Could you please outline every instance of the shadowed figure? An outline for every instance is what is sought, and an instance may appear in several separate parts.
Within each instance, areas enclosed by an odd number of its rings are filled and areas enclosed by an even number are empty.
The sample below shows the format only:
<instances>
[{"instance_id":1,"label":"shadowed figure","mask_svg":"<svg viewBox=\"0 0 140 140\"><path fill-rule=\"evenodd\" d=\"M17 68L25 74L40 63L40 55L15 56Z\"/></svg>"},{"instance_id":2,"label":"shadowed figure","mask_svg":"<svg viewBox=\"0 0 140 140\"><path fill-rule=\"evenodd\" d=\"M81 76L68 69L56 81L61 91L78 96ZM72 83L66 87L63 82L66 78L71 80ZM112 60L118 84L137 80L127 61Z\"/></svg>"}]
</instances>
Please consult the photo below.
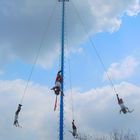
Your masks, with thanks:
<instances>
[{"instance_id":1,"label":"shadowed figure","mask_svg":"<svg viewBox=\"0 0 140 140\"><path fill-rule=\"evenodd\" d=\"M72 131L68 131L71 133L72 133L72 134L74 138L78 138L77 130L76 126L74 122L74 119L72 122Z\"/></svg>"},{"instance_id":2,"label":"shadowed figure","mask_svg":"<svg viewBox=\"0 0 140 140\"><path fill-rule=\"evenodd\" d=\"M120 115L122 111L124 114L133 112L133 110L130 111L128 108L128 107L125 106L122 98L119 98L118 94L116 94L118 102L118 103L120 106L121 110L120 111Z\"/></svg>"},{"instance_id":3,"label":"shadowed figure","mask_svg":"<svg viewBox=\"0 0 140 140\"><path fill-rule=\"evenodd\" d=\"M15 113L15 117L13 126L14 125L17 127L22 127L19 125L18 118L19 113L21 110L21 106L23 105L19 104L18 107L17 111Z\"/></svg>"}]
</instances>

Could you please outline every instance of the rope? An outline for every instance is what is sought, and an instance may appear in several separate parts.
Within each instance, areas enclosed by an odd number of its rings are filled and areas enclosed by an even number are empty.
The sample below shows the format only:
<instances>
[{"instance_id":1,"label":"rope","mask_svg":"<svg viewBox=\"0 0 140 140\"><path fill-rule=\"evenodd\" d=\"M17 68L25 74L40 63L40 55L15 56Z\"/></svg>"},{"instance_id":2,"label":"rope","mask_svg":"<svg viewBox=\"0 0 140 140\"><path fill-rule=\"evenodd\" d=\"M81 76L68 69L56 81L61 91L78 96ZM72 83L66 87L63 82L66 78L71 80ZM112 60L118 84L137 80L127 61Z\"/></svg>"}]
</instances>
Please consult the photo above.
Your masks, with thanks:
<instances>
[{"instance_id":1,"label":"rope","mask_svg":"<svg viewBox=\"0 0 140 140\"><path fill-rule=\"evenodd\" d=\"M57 94L56 96L54 108L54 111L56 111L57 105Z\"/></svg>"},{"instance_id":2,"label":"rope","mask_svg":"<svg viewBox=\"0 0 140 140\"><path fill-rule=\"evenodd\" d=\"M72 118L74 121L74 101L73 97L72 84L71 71L70 59L68 56L68 62L69 76L69 82L70 86L69 84L70 88L71 98L71 104L72 114ZM66 31L65 29L66 33L66 45L67 53L71 52L69 50L68 42L68 39L67 26L66 27ZM67 20L66 19L66 21L67 21Z\"/></svg>"},{"instance_id":3,"label":"rope","mask_svg":"<svg viewBox=\"0 0 140 140\"><path fill-rule=\"evenodd\" d=\"M59 71L61 68L61 55L59 54L58 67ZM59 50L60 52L60 49Z\"/></svg>"},{"instance_id":4,"label":"rope","mask_svg":"<svg viewBox=\"0 0 140 140\"><path fill-rule=\"evenodd\" d=\"M85 32L88 36L88 38L91 44L94 49L97 56L98 57L101 64L106 74L108 79L110 82L111 86L116 94L117 94L117 92L113 83L113 82L110 77L108 73L107 72L106 68L100 55L95 45L94 44L93 39L92 41L91 37L89 37L85 24L84 24L80 15L74 4L73 0L71 0L72 2L72 4L76 12L77 16L78 16L81 23L83 27Z\"/></svg>"},{"instance_id":5,"label":"rope","mask_svg":"<svg viewBox=\"0 0 140 140\"><path fill-rule=\"evenodd\" d=\"M20 101L20 104L22 104L25 97L25 95L27 91L29 84L30 81L34 70L36 64L40 53L41 49L43 45L43 43L45 39L45 37L49 28L52 18L54 14L54 10L55 12L57 1L54 5L54 6L50 15L48 19L48 22L46 27L47 27L44 32L40 43L39 47L37 51L37 55L36 55L32 66L31 69L29 76L27 80L27 82L25 86L23 94Z\"/></svg>"},{"instance_id":6,"label":"rope","mask_svg":"<svg viewBox=\"0 0 140 140\"><path fill-rule=\"evenodd\" d=\"M72 108L72 113L73 121L75 117L74 116L74 102L73 95L72 86L71 73L70 60L68 58L69 64L69 78L70 86L71 94Z\"/></svg>"},{"instance_id":7,"label":"rope","mask_svg":"<svg viewBox=\"0 0 140 140\"><path fill-rule=\"evenodd\" d=\"M58 52L59 55L58 56L57 62L58 60L57 65L58 70L61 70L61 45L59 43ZM59 22L58 27L58 38L59 38L58 42L61 42L61 27L60 22L61 24L61 17L60 19L61 15L60 17L61 13L58 17L57 15L58 24ZM59 6L59 8L60 8L60 7Z\"/></svg>"},{"instance_id":8,"label":"rope","mask_svg":"<svg viewBox=\"0 0 140 140\"><path fill-rule=\"evenodd\" d=\"M38 52L35 58L34 62L32 66L31 71L28 78L26 85L24 89L23 95L21 99L21 103L20 101L21 105L23 102L23 100L25 96L27 90L31 77L33 73L33 71L37 62L38 57L42 46L40 46L38 50Z\"/></svg>"}]
</instances>

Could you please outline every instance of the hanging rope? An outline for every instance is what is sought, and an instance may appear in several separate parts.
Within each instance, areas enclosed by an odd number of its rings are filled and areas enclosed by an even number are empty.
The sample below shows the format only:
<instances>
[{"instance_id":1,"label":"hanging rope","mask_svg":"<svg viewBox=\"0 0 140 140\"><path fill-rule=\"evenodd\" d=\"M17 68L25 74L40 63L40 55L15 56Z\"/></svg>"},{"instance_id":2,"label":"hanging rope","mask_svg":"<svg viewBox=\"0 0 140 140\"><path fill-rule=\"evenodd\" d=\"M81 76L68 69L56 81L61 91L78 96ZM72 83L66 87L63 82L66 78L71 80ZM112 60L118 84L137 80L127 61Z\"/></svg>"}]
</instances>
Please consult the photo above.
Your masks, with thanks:
<instances>
[{"instance_id":1,"label":"hanging rope","mask_svg":"<svg viewBox=\"0 0 140 140\"><path fill-rule=\"evenodd\" d=\"M29 76L27 80L27 82L24 89L23 94L20 101L20 104L22 104L26 93L29 85L29 83L31 79L34 69L38 59L41 49L43 45L43 43L45 39L45 37L49 28L52 18L54 14L54 10L55 12L57 2L55 2L54 6L53 6L51 14L49 15L48 22L46 27L47 27L45 30L40 43L39 47L37 51L37 55L36 55L32 66L31 69Z\"/></svg>"},{"instance_id":2,"label":"hanging rope","mask_svg":"<svg viewBox=\"0 0 140 140\"><path fill-rule=\"evenodd\" d=\"M109 81L111 86L114 91L115 95L116 94L118 102L121 108L120 113L123 112L125 114L129 112L130 113L131 113L135 110L133 109L134 110L129 110L128 107L124 106L122 98L119 98L117 91L114 85L112 80L111 79L111 78L108 73L102 59L95 45L94 44L94 43L91 37L88 36L90 42L92 46L95 51L96 54L99 59L100 62L104 70ZM86 33L88 34L88 32L87 32L85 24L83 23L81 17L78 12L75 6L74 5L73 1L72 4L73 4L75 11L76 9L76 12L79 18L81 23L83 26Z\"/></svg>"},{"instance_id":3,"label":"hanging rope","mask_svg":"<svg viewBox=\"0 0 140 140\"><path fill-rule=\"evenodd\" d=\"M58 35L57 35L59 39L58 42L61 42L60 38L61 40L61 24L60 26L61 20L60 15L56 17L58 18L57 21L59 23L58 26ZM59 46L58 49L58 61L57 59L58 63L57 65L59 66L57 66L59 71L61 68L61 47L60 46L62 45L57 45ZM60 7L59 6L59 8L60 8Z\"/></svg>"},{"instance_id":4,"label":"hanging rope","mask_svg":"<svg viewBox=\"0 0 140 140\"><path fill-rule=\"evenodd\" d=\"M71 93L71 97L72 105L71 104L72 108L72 113L73 121L75 117L74 116L74 102L73 95L72 86L71 73L70 60L68 58L69 63L68 61L69 65L69 80Z\"/></svg>"},{"instance_id":5,"label":"hanging rope","mask_svg":"<svg viewBox=\"0 0 140 140\"><path fill-rule=\"evenodd\" d=\"M56 111L57 105L57 94L56 96L54 108L54 111Z\"/></svg>"},{"instance_id":6,"label":"hanging rope","mask_svg":"<svg viewBox=\"0 0 140 140\"><path fill-rule=\"evenodd\" d=\"M37 54L35 58L34 62L32 66L31 71L28 78L26 85L24 89L23 95L21 99L21 103L20 101L21 105L23 102L23 100L25 96L29 83L30 80L33 73L33 71L37 62L38 57L42 46L41 44L37 52Z\"/></svg>"},{"instance_id":7,"label":"hanging rope","mask_svg":"<svg viewBox=\"0 0 140 140\"><path fill-rule=\"evenodd\" d=\"M101 64L103 68L105 73L106 73L107 77L110 82L111 86L113 89L116 95L117 93L117 92L113 83L108 73L107 72L106 68L100 55L95 45L94 44L93 39L92 41L91 37L89 37L85 24L84 24L80 15L77 9L74 4L73 0L71 0L73 6L76 12L77 16L78 18L79 16L79 19L83 27L85 32L88 36L88 38L91 44L94 49L97 56L98 57Z\"/></svg>"},{"instance_id":8,"label":"hanging rope","mask_svg":"<svg viewBox=\"0 0 140 140\"><path fill-rule=\"evenodd\" d=\"M59 58L58 62L59 60L58 65L58 70L62 69L61 68L61 55L59 53ZM59 51L60 53L60 48Z\"/></svg>"},{"instance_id":9,"label":"hanging rope","mask_svg":"<svg viewBox=\"0 0 140 140\"><path fill-rule=\"evenodd\" d=\"M72 120L74 120L74 99L73 99L73 91L72 91L71 65L70 65L70 59L68 55L69 85L70 86L70 93L71 93L71 109L72 109ZM67 54L69 54L70 53L70 49L68 44L68 32L67 32L67 26L64 27L66 28L65 32L66 31L66 37L65 38L66 38L66 49L67 49ZM66 21L67 21L67 18ZM65 23L66 23L66 22ZM67 24L66 24L67 25Z\"/></svg>"}]
</instances>

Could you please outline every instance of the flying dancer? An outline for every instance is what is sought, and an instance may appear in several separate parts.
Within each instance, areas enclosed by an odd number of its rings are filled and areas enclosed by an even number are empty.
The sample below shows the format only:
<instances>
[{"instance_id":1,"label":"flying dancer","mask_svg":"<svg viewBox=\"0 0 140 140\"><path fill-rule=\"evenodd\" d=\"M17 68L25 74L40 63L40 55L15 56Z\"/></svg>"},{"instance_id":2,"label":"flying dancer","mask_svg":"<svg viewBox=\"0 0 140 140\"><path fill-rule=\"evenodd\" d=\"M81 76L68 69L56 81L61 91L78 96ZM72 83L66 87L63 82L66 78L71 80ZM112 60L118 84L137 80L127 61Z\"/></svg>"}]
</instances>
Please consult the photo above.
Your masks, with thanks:
<instances>
[{"instance_id":1,"label":"flying dancer","mask_svg":"<svg viewBox=\"0 0 140 140\"><path fill-rule=\"evenodd\" d=\"M57 97L60 93L64 94L61 92L61 86L62 80L61 71L62 70L58 71L55 82L55 86L50 90L53 90L56 96L54 108L54 112L56 110L57 106Z\"/></svg>"},{"instance_id":2,"label":"flying dancer","mask_svg":"<svg viewBox=\"0 0 140 140\"><path fill-rule=\"evenodd\" d=\"M50 90L53 90L56 95L59 95L61 91L61 85L62 79L61 75L61 71L62 70L58 71L55 82L55 86Z\"/></svg>"},{"instance_id":3,"label":"flying dancer","mask_svg":"<svg viewBox=\"0 0 140 140\"><path fill-rule=\"evenodd\" d=\"M120 111L120 115L122 111L124 114L129 113L131 113L135 110L131 110L130 112L129 108L125 106L122 98L119 98L118 94L116 94L118 102L118 103L120 106L121 110Z\"/></svg>"},{"instance_id":4,"label":"flying dancer","mask_svg":"<svg viewBox=\"0 0 140 140\"><path fill-rule=\"evenodd\" d=\"M75 123L73 119L72 124L72 131L70 131L68 132L72 133L73 137L77 139L78 137L76 124L75 126Z\"/></svg>"},{"instance_id":5,"label":"flying dancer","mask_svg":"<svg viewBox=\"0 0 140 140\"><path fill-rule=\"evenodd\" d=\"M21 106L23 105L19 104L16 112L15 111L15 115L14 124L13 125L17 127L22 127L19 125L18 118L19 113L21 110Z\"/></svg>"}]
</instances>

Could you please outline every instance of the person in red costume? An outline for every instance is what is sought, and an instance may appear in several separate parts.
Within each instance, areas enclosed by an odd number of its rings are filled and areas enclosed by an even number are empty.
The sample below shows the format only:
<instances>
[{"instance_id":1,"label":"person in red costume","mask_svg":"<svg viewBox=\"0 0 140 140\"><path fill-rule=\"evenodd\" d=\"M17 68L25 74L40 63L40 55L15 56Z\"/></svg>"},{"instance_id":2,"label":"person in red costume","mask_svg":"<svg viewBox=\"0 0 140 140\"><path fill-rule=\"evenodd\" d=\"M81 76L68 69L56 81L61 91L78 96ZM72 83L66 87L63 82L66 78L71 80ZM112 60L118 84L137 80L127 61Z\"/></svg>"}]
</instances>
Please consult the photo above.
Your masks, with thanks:
<instances>
[{"instance_id":1,"label":"person in red costume","mask_svg":"<svg viewBox=\"0 0 140 140\"><path fill-rule=\"evenodd\" d=\"M59 95L61 91L61 86L62 80L61 71L62 70L58 71L55 82L55 86L50 90L54 90L54 93L57 95Z\"/></svg>"}]
</instances>

